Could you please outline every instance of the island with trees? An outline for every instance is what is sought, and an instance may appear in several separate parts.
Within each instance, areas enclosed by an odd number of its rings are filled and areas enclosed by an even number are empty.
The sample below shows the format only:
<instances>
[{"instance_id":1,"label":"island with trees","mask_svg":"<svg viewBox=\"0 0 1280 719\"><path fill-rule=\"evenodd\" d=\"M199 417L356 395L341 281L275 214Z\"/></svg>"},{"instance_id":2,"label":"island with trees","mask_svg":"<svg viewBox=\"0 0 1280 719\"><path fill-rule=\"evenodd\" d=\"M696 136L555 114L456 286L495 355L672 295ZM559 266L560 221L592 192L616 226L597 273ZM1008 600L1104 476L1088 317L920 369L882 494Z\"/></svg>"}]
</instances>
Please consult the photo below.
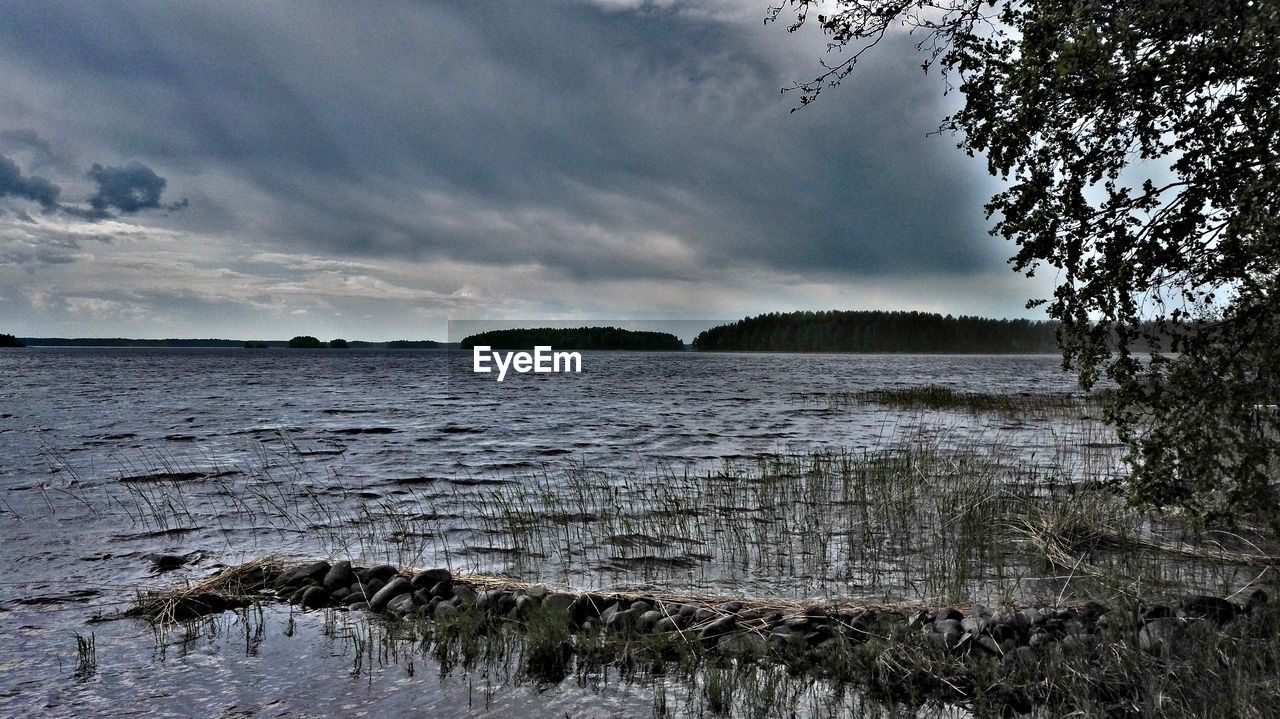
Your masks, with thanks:
<instances>
[{"instance_id":1,"label":"island with trees","mask_svg":"<svg viewBox=\"0 0 1280 719\"><path fill-rule=\"evenodd\" d=\"M50 347L112 347L135 348L218 348L275 349L291 347L374 349L402 350L407 349L447 349L455 346L448 343L431 340L395 340L379 342L336 339L327 343L311 336L298 336L290 340L185 339L178 338L160 339L113 338L62 338L58 337L42 338L14 338L15 346Z\"/></svg>"},{"instance_id":2,"label":"island with trees","mask_svg":"<svg viewBox=\"0 0 1280 719\"><path fill-rule=\"evenodd\" d=\"M493 330L468 336L459 343L460 348L466 350L478 346L509 350L530 349L539 346L549 346L556 349L577 350L683 351L685 347L679 338L672 334L663 332L630 330L614 327L580 327L576 328L528 328Z\"/></svg>"},{"instance_id":3,"label":"island with trees","mask_svg":"<svg viewBox=\"0 0 1280 719\"><path fill-rule=\"evenodd\" d=\"M998 319L917 312L883 311L806 311L765 314L718 326L700 333L692 345L697 351L745 351L958 354L1027 354L1056 352L1057 322Z\"/></svg>"},{"instance_id":4,"label":"island with trees","mask_svg":"<svg viewBox=\"0 0 1280 719\"><path fill-rule=\"evenodd\" d=\"M24 347L25 345L13 335L9 334L0 334L0 347L8 347L12 348L17 347Z\"/></svg>"}]
</instances>

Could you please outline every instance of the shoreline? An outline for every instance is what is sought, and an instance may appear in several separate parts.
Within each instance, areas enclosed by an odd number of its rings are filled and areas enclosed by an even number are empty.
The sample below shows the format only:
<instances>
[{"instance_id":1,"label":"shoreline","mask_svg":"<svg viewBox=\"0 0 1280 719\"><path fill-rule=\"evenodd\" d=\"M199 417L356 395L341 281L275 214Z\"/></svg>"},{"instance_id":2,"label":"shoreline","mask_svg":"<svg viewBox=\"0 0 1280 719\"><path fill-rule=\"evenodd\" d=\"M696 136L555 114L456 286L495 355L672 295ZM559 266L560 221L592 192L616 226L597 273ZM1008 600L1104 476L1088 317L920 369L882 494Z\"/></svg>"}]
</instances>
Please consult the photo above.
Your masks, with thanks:
<instances>
[{"instance_id":1,"label":"shoreline","mask_svg":"<svg viewBox=\"0 0 1280 719\"><path fill-rule=\"evenodd\" d=\"M124 615L163 625L191 623L225 611L266 603L284 603L304 611L343 612L366 617L387 632L387 639L418 639L435 651L500 642L518 647L525 674L563 678L570 673L640 663L653 669L667 664L723 667L777 666L793 674L855 685L870 696L919 703L945 702L1023 713L1058 702L1085 704L1129 694L1135 709L1148 689L1137 672L1216 664L1224 647L1256 642L1269 657L1278 647L1279 608L1259 589L1243 605L1216 597L1191 595L1175 605L1108 605L1095 601L1059 607L1009 605L1000 607L744 599L645 592L565 591L489 575L455 575L447 569L411 569L390 565L356 566L347 561L287 563L268 558L230 567L190 587L146 595ZM1106 665L1118 657L1125 671L1118 674ZM897 667L886 669L883 663L891 655Z\"/></svg>"}]
</instances>

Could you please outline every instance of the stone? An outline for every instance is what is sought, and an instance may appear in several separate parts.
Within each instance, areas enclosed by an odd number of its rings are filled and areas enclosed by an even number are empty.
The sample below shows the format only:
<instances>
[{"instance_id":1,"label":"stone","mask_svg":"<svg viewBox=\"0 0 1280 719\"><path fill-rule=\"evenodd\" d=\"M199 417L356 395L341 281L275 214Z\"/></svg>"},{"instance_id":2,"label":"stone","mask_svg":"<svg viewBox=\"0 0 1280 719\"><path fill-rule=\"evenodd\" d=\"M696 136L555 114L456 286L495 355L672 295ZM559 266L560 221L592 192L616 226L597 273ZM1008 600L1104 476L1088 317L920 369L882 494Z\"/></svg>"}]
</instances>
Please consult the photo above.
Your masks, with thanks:
<instances>
[{"instance_id":1,"label":"stone","mask_svg":"<svg viewBox=\"0 0 1280 719\"><path fill-rule=\"evenodd\" d=\"M459 611L457 606L451 601L441 601L435 608L433 615L437 620L450 618L458 615Z\"/></svg>"},{"instance_id":2,"label":"stone","mask_svg":"<svg viewBox=\"0 0 1280 719\"><path fill-rule=\"evenodd\" d=\"M757 657L763 655L767 650L767 641L761 636L753 632L744 632L735 635L723 637L717 644L717 649L722 652L736 656L749 657Z\"/></svg>"},{"instance_id":3,"label":"stone","mask_svg":"<svg viewBox=\"0 0 1280 719\"><path fill-rule=\"evenodd\" d=\"M427 589L416 590L430 596L437 596L441 599L453 599L453 581L447 582L436 582Z\"/></svg>"},{"instance_id":4,"label":"stone","mask_svg":"<svg viewBox=\"0 0 1280 719\"><path fill-rule=\"evenodd\" d=\"M944 636L946 647L954 647L958 646L962 638L970 636L963 631L960 622L954 619L945 619L941 621L935 621L934 626L934 633Z\"/></svg>"},{"instance_id":5,"label":"stone","mask_svg":"<svg viewBox=\"0 0 1280 719\"><path fill-rule=\"evenodd\" d=\"M639 614L636 625L639 631L646 632L651 632L657 623L665 618L661 611L650 609Z\"/></svg>"},{"instance_id":6,"label":"stone","mask_svg":"<svg viewBox=\"0 0 1280 719\"><path fill-rule=\"evenodd\" d=\"M396 576L384 587L377 592L369 601L370 609L375 612L381 612L385 610L392 599L400 595L412 592L412 586L409 580Z\"/></svg>"},{"instance_id":7,"label":"stone","mask_svg":"<svg viewBox=\"0 0 1280 719\"><path fill-rule=\"evenodd\" d=\"M1013 621L1001 622L993 621L987 628L988 633L998 642L1002 642L1019 639L1026 636L1029 626L1023 618L1021 621ZM1021 620L1021 615L1017 615Z\"/></svg>"},{"instance_id":8,"label":"stone","mask_svg":"<svg viewBox=\"0 0 1280 719\"><path fill-rule=\"evenodd\" d=\"M701 623L713 620L719 616L715 611L705 607L699 607L694 611L693 616L695 623Z\"/></svg>"},{"instance_id":9,"label":"stone","mask_svg":"<svg viewBox=\"0 0 1280 719\"><path fill-rule=\"evenodd\" d=\"M398 567L386 564L376 566L357 572L357 576L362 583L367 585L376 580L384 586L393 577L397 576L399 573Z\"/></svg>"},{"instance_id":10,"label":"stone","mask_svg":"<svg viewBox=\"0 0 1280 719\"><path fill-rule=\"evenodd\" d=\"M929 616L928 613L922 610L914 611L906 623L909 628L914 628L922 625L927 621Z\"/></svg>"},{"instance_id":11,"label":"stone","mask_svg":"<svg viewBox=\"0 0 1280 719\"><path fill-rule=\"evenodd\" d=\"M1053 637L1050 633L1043 631L1034 631L1030 636L1028 641L1029 647L1036 648L1051 644L1053 641Z\"/></svg>"},{"instance_id":12,"label":"stone","mask_svg":"<svg viewBox=\"0 0 1280 719\"><path fill-rule=\"evenodd\" d=\"M453 598L457 600L460 604L467 605L471 605L475 603L477 599L477 594L474 589L467 585L455 583L452 586L453 594Z\"/></svg>"},{"instance_id":13,"label":"stone","mask_svg":"<svg viewBox=\"0 0 1280 719\"><path fill-rule=\"evenodd\" d=\"M169 571L181 567L188 561L188 557L183 555L161 554L151 554L147 556L151 563L153 571L159 573Z\"/></svg>"},{"instance_id":14,"label":"stone","mask_svg":"<svg viewBox=\"0 0 1280 719\"><path fill-rule=\"evenodd\" d=\"M345 604L344 599L350 595L351 591L349 587L340 587L330 593L330 598L333 602Z\"/></svg>"},{"instance_id":15,"label":"stone","mask_svg":"<svg viewBox=\"0 0 1280 719\"><path fill-rule=\"evenodd\" d=\"M332 565L324 576L321 582L322 586L331 592L339 588L346 587L352 584L356 578L350 562L344 560L336 562Z\"/></svg>"},{"instance_id":16,"label":"stone","mask_svg":"<svg viewBox=\"0 0 1280 719\"><path fill-rule=\"evenodd\" d=\"M807 630L812 623L812 619L806 616L797 616L788 618L783 621L783 626L786 626L794 630L801 631Z\"/></svg>"},{"instance_id":17,"label":"stone","mask_svg":"<svg viewBox=\"0 0 1280 719\"><path fill-rule=\"evenodd\" d=\"M860 616L849 623L846 630L846 634L852 639L856 641L864 641L869 638L871 621L865 616Z\"/></svg>"},{"instance_id":18,"label":"stone","mask_svg":"<svg viewBox=\"0 0 1280 719\"><path fill-rule=\"evenodd\" d=\"M567 613L568 609L575 599L574 595L568 593L558 592L547 594L543 601L542 605L551 611Z\"/></svg>"},{"instance_id":19,"label":"stone","mask_svg":"<svg viewBox=\"0 0 1280 719\"><path fill-rule=\"evenodd\" d=\"M566 609L570 626L583 626L587 620L598 617L601 609L592 596L588 594L580 594L571 601Z\"/></svg>"},{"instance_id":20,"label":"stone","mask_svg":"<svg viewBox=\"0 0 1280 719\"><path fill-rule=\"evenodd\" d=\"M475 602L476 608L487 611L498 611L499 603L499 599L503 592L498 589L492 589L480 593Z\"/></svg>"},{"instance_id":21,"label":"stone","mask_svg":"<svg viewBox=\"0 0 1280 719\"><path fill-rule=\"evenodd\" d=\"M1138 632L1138 645L1141 650L1150 654L1163 655L1170 653L1174 648L1179 628L1180 620L1173 617L1159 617L1145 622Z\"/></svg>"},{"instance_id":22,"label":"stone","mask_svg":"<svg viewBox=\"0 0 1280 719\"><path fill-rule=\"evenodd\" d=\"M1002 666L1007 667L1016 667L1024 669L1030 669L1035 667L1038 662L1037 656L1035 652L1031 647L1023 645L1017 647L1012 651L1005 654L1001 662Z\"/></svg>"},{"instance_id":23,"label":"stone","mask_svg":"<svg viewBox=\"0 0 1280 719\"><path fill-rule=\"evenodd\" d=\"M1045 620L1043 613L1039 609L1032 607L1021 609L1020 613L1027 623L1033 626L1038 626L1043 624Z\"/></svg>"},{"instance_id":24,"label":"stone","mask_svg":"<svg viewBox=\"0 0 1280 719\"><path fill-rule=\"evenodd\" d=\"M934 621L935 623L942 620L954 620L958 622L963 619L963 614L953 608L944 608L936 611L934 615Z\"/></svg>"},{"instance_id":25,"label":"stone","mask_svg":"<svg viewBox=\"0 0 1280 719\"><path fill-rule=\"evenodd\" d=\"M382 580L375 578L363 584L366 593L371 596L375 594L383 588L385 584Z\"/></svg>"},{"instance_id":26,"label":"stone","mask_svg":"<svg viewBox=\"0 0 1280 719\"><path fill-rule=\"evenodd\" d=\"M354 589L344 598L343 602L349 606L356 603L364 603L368 601L368 594L362 589Z\"/></svg>"},{"instance_id":27,"label":"stone","mask_svg":"<svg viewBox=\"0 0 1280 719\"><path fill-rule=\"evenodd\" d=\"M309 609L320 608L326 606L330 603L330 595L322 586L314 585L305 589L300 599L301 606L305 609Z\"/></svg>"},{"instance_id":28,"label":"stone","mask_svg":"<svg viewBox=\"0 0 1280 719\"><path fill-rule=\"evenodd\" d=\"M989 622L993 625L1002 625L1025 626L1030 624L1027 618L1019 611L1002 607L993 612Z\"/></svg>"},{"instance_id":29,"label":"stone","mask_svg":"<svg viewBox=\"0 0 1280 719\"><path fill-rule=\"evenodd\" d=\"M728 614L735 614L741 611L744 605L738 601L732 601L720 605L718 608L721 612Z\"/></svg>"},{"instance_id":30,"label":"stone","mask_svg":"<svg viewBox=\"0 0 1280 719\"><path fill-rule=\"evenodd\" d=\"M1220 625L1225 624L1235 618L1242 610L1235 604L1227 600L1216 597L1203 595L1187 596L1182 602L1181 609L1183 614L1188 617L1211 620Z\"/></svg>"},{"instance_id":31,"label":"stone","mask_svg":"<svg viewBox=\"0 0 1280 719\"><path fill-rule=\"evenodd\" d=\"M989 636L983 636L977 639L977 646L992 656L998 657L1003 655L1004 653L996 640Z\"/></svg>"},{"instance_id":32,"label":"stone","mask_svg":"<svg viewBox=\"0 0 1280 719\"><path fill-rule=\"evenodd\" d=\"M607 618L603 612L601 618L606 630L613 632L622 632L631 630L635 627L639 616L633 609L628 608L620 611L615 611Z\"/></svg>"},{"instance_id":33,"label":"stone","mask_svg":"<svg viewBox=\"0 0 1280 719\"><path fill-rule=\"evenodd\" d=\"M293 589L304 583L319 584L330 569L330 565L322 560L295 568L283 572L276 580L274 585L277 590Z\"/></svg>"},{"instance_id":34,"label":"stone","mask_svg":"<svg viewBox=\"0 0 1280 719\"><path fill-rule=\"evenodd\" d=\"M369 608L367 602L361 601L347 605L348 610L353 611L368 611Z\"/></svg>"},{"instance_id":35,"label":"stone","mask_svg":"<svg viewBox=\"0 0 1280 719\"><path fill-rule=\"evenodd\" d=\"M677 619L674 617L661 617L654 625L652 630L656 633L661 633L674 632L681 628L677 623Z\"/></svg>"},{"instance_id":36,"label":"stone","mask_svg":"<svg viewBox=\"0 0 1280 719\"><path fill-rule=\"evenodd\" d=\"M816 624L812 626L811 631L805 632L805 642L811 646L814 646L827 640L833 638L834 632L829 624Z\"/></svg>"},{"instance_id":37,"label":"stone","mask_svg":"<svg viewBox=\"0 0 1280 719\"><path fill-rule=\"evenodd\" d=\"M962 630L975 636L982 634L986 628L988 624L987 620L981 616L969 616L961 620L961 626Z\"/></svg>"},{"instance_id":38,"label":"stone","mask_svg":"<svg viewBox=\"0 0 1280 719\"><path fill-rule=\"evenodd\" d=\"M1058 643L1064 653L1087 653L1092 651L1096 644L1094 635L1087 633L1070 634L1064 638Z\"/></svg>"},{"instance_id":39,"label":"stone","mask_svg":"<svg viewBox=\"0 0 1280 719\"><path fill-rule=\"evenodd\" d=\"M423 589L417 589L412 594L414 602L420 605L427 605L435 598L431 593Z\"/></svg>"},{"instance_id":40,"label":"stone","mask_svg":"<svg viewBox=\"0 0 1280 719\"><path fill-rule=\"evenodd\" d=\"M391 599L386 605L387 612L396 616L403 616L412 612L415 607L414 599L411 593L407 592L398 595Z\"/></svg>"},{"instance_id":41,"label":"stone","mask_svg":"<svg viewBox=\"0 0 1280 719\"><path fill-rule=\"evenodd\" d=\"M447 569L440 568L438 569L428 569L418 573L413 577L412 582L415 589L429 589L442 582L448 584L452 584L453 578L451 572Z\"/></svg>"},{"instance_id":42,"label":"stone","mask_svg":"<svg viewBox=\"0 0 1280 719\"><path fill-rule=\"evenodd\" d=\"M526 619L539 605L539 601L533 597L528 595L521 595L516 598L512 610L516 619Z\"/></svg>"},{"instance_id":43,"label":"stone","mask_svg":"<svg viewBox=\"0 0 1280 719\"><path fill-rule=\"evenodd\" d=\"M736 616L730 615L719 618L703 628L699 634L700 638L705 642L715 639L723 635L733 631L738 627L738 621Z\"/></svg>"}]
</instances>

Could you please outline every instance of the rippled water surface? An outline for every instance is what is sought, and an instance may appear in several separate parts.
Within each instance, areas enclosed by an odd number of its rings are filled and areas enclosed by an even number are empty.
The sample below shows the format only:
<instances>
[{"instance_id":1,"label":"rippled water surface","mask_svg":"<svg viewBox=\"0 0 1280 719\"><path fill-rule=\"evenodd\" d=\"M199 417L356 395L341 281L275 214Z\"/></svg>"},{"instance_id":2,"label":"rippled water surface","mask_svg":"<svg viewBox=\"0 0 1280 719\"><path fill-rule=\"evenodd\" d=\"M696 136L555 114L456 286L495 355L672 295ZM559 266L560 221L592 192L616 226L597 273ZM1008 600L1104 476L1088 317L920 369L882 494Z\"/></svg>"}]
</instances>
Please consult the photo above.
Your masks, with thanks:
<instances>
[{"instance_id":1,"label":"rippled water surface","mask_svg":"<svg viewBox=\"0 0 1280 719\"><path fill-rule=\"evenodd\" d=\"M497 483L547 482L584 467L653 478L699 471L765 454L843 448L859 452L914 433L944 431L945 441L1000 440L1027 463L1062 463L1062 453L1086 444L1077 427L1046 420L900 411L872 404L835 406L823 398L834 393L941 383L959 391L1043 394L1072 393L1075 384L1052 356L921 356L586 353L582 375L510 375L505 383L469 371L470 355L430 352L34 348L0 352L0 634L0 714L349 715L368 710L471 713L648 715L651 698L630 689L540 691L499 683L477 689L475 677L441 681L432 667L352 672L349 650L323 631L324 616L270 609L253 628L231 618L213 636L155 638L145 625L131 621L87 622L124 606L140 587L169 587L228 563L271 553L306 557L333 552L338 541L356 558L451 564L472 570L503 571L503 556L481 553L468 498ZM412 497L420 522L391 537L349 528ZM76 676L76 633L96 637L98 665L94 673ZM157 575L149 556L159 553L189 556L188 566ZM707 591L731 591L708 580Z\"/></svg>"}]
</instances>

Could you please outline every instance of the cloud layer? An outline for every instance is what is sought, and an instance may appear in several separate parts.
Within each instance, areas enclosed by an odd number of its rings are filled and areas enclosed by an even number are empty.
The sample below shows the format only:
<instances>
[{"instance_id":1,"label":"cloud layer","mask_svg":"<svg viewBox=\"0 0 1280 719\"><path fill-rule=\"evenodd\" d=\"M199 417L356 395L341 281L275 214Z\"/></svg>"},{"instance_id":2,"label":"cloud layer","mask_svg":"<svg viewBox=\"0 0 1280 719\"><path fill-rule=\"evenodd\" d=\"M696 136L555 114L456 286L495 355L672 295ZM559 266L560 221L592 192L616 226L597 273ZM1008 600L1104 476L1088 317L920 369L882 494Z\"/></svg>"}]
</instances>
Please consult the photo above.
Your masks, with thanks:
<instances>
[{"instance_id":1,"label":"cloud layer","mask_svg":"<svg viewBox=\"0 0 1280 719\"><path fill-rule=\"evenodd\" d=\"M0 30L0 57L7 69L0 100L0 246L0 293L27 335L84 327L83 316L131 334L203 334L251 326L253 334L439 335L446 316L481 316L730 317L770 308L875 306L1016 315L1033 288L1002 275L1008 249L987 237L980 204L992 189L980 163L961 156L946 137L927 137L949 109L937 80L921 75L909 38L894 38L847 87L798 114L778 89L811 74L824 48L820 36L789 36L749 3L555 2L541 3L384 2L354 10L347 4L27 3L12 9ZM85 277L99 277L113 289L86 291Z\"/></svg>"}]
</instances>

